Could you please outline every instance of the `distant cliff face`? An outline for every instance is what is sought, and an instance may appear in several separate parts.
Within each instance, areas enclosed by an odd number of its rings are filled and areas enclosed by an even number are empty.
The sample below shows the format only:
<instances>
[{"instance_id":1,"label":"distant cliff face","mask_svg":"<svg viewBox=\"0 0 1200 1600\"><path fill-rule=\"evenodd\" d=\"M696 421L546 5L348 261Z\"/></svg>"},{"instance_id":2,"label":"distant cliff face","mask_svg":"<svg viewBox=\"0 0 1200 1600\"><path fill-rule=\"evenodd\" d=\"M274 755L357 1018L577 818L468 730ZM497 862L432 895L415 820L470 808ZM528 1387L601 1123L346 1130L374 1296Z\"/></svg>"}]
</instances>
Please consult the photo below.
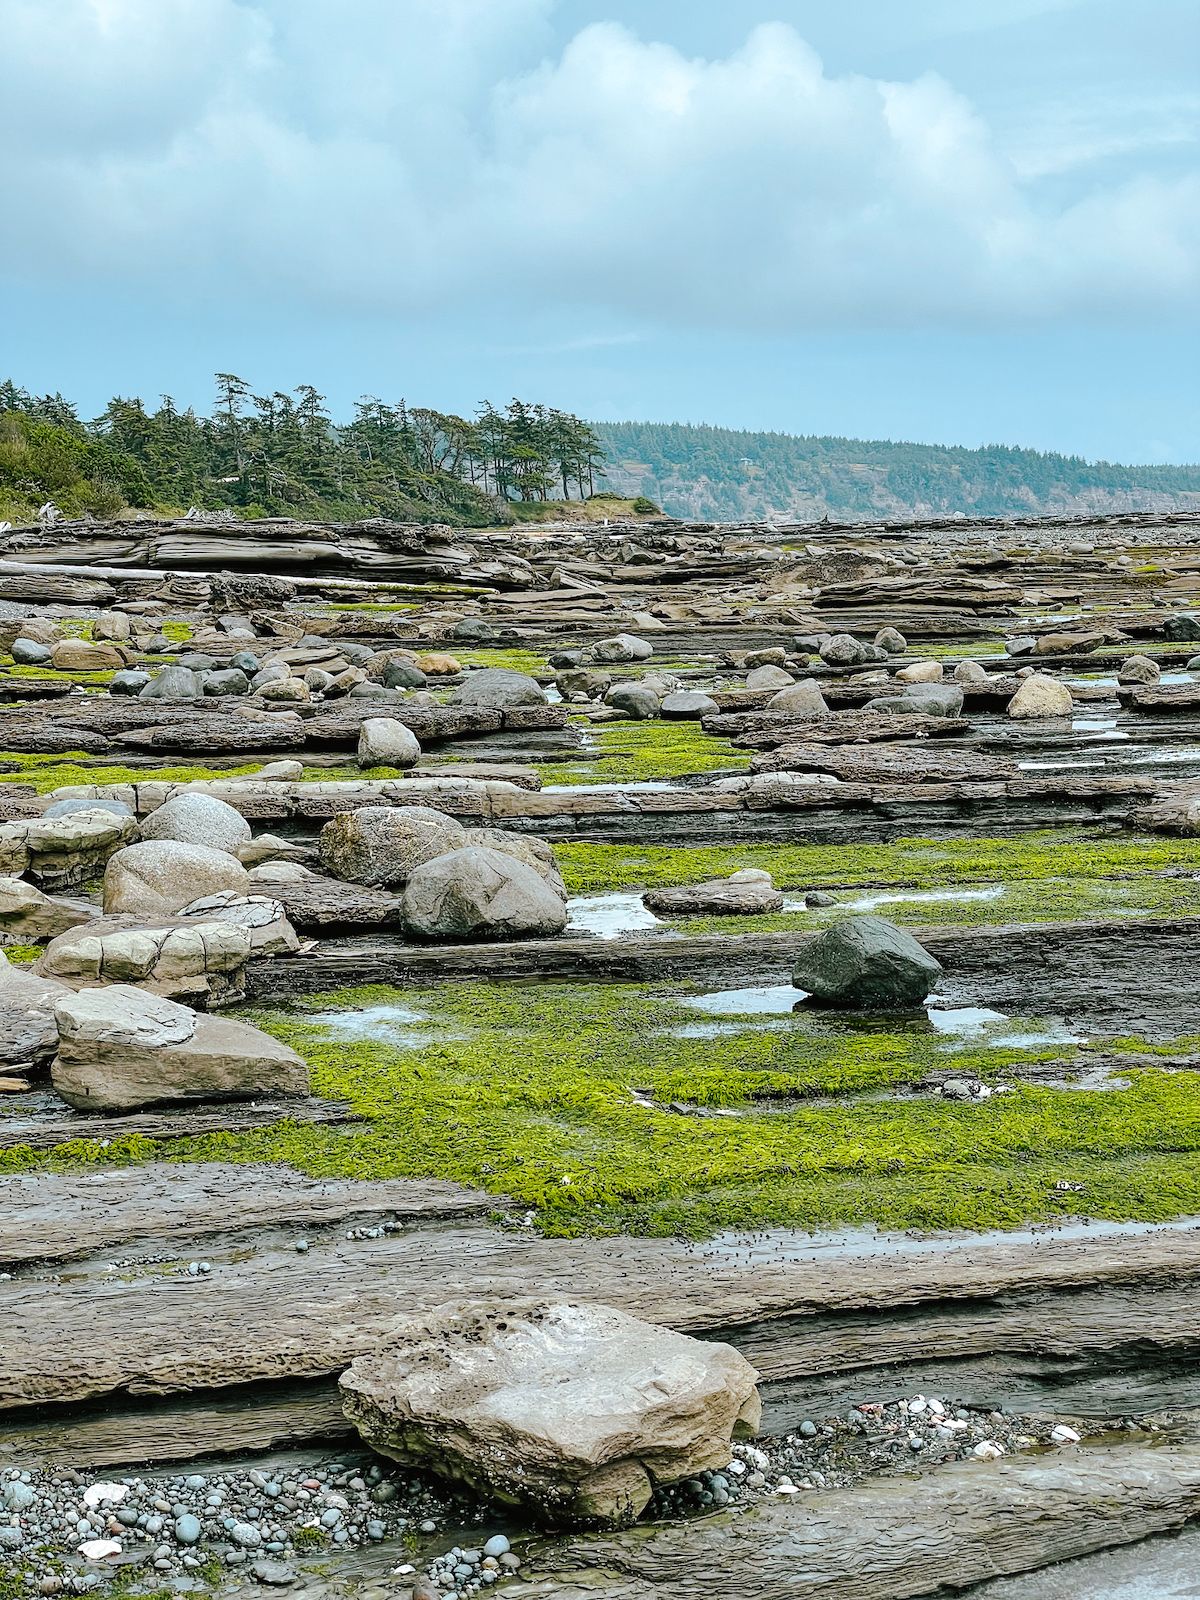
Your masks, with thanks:
<instances>
[{"instance_id":1,"label":"distant cliff face","mask_svg":"<svg viewBox=\"0 0 1200 1600\"><path fill-rule=\"evenodd\" d=\"M961 513L980 516L1200 509L1200 466L1126 466L998 445L977 449L737 431L703 426L622 423L595 425L608 457L605 480L621 495L647 495L671 515L714 520L810 520L822 517L885 518Z\"/></svg>"}]
</instances>

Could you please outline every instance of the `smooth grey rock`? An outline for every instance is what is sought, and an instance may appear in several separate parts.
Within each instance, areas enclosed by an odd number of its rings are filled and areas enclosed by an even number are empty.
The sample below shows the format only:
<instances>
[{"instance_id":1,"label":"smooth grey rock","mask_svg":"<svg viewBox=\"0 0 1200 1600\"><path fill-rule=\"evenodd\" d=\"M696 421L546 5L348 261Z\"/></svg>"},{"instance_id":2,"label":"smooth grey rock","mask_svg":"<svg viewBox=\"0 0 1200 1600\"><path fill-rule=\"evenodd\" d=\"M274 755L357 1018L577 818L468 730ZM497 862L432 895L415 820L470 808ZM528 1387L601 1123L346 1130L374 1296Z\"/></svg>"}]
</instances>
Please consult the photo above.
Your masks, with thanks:
<instances>
[{"instance_id":1,"label":"smooth grey rock","mask_svg":"<svg viewBox=\"0 0 1200 1600\"><path fill-rule=\"evenodd\" d=\"M647 908L657 913L676 916L713 915L746 915L780 911L784 905L784 897L774 886L769 873L747 868L727 878L691 885L654 889L646 892L642 898Z\"/></svg>"},{"instance_id":2,"label":"smooth grey rock","mask_svg":"<svg viewBox=\"0 0 1200 1600\"><path fill-rule=\"evenodd\" d=\"M829 715L829 709L817 680L809 678L801 680L779 690L768 703L767 709L798 717L824 717Z\"/></svg>"},{"instance_id":3,"label":"smooth grey rock","mask_svg":"<svg viewBox=\"0 0 1200 1600\"><path fill-rule=\"evenodd\" d=\"M23 637L18 637L13 642L10 653L14 662L23 665L46 665L51 661L52 655L51 649L41 642Z\"/></svg>"},{"instance_id":4,"label":"smooth grey rock","mask_svg":"<svg viewBox=\"0 0 1200 1600\"><path fill-rule=\"evenodd\" d=\"M192 671L181 665L172 665L163 668L153 676L140 692L140 698L172 700L192 699L200 696L203 691L202 680Z\"/></svg>"},{"instance_id":5,"label":"smooth grey rock","mask_svg":"<svg viewBox=\"0 0 1200 1600\"><path fill-rule=\"evenodd\" d=\"M516 706L546 704L546 697L540 685L530 676L505 669L487 668L476 672L469 673L465 681L452 692L449 703L491 709L503 709Z\"/></svg>"},{"instance_id":6,"label":"smooth grey rock","mask_svg":"<svg viewBox=\"0 0 1200 1600\"><path fill-rule=\"evenodd\" d=\"M250 687L249 678L244 670L231 666L229 668L210 672L204 677L203 692L206 696L217 697L231 697L247 695Z\"/></svg>"},{"instance_id":7,"label":"smooth grey rock","mask_svg":"<svg viewBox=\"0 0 1200 1600\"><path fill-rule=\"evenodd\" d=\"M886 626L877 632L873 641L876 647L880 648L889 655L902 655L907 652L908 644L904 635L897 628Z\"/></svg>"},{"instance_id":8,"label":"smooth grey rock","mask_svg":"<svg viewBox=\"0 0 1200 1600\"><path fill-rule=\"evenodd\" d=\"M473 827L464 829L460 844L461 848L485 848L498 850L515 858L534 870L565 900L567 896L563 879L552 845L533 835L515 833L497 828Z\"/></svg>"},{"instance_id":9,"label":"smooth grey rock","mask_svg":"<svg viewBox=\"0 0 1200 1600\"><path fill-rule=\"evenodd\" d=\"M653 646L647 641L631 634L622 634L596 642L586 652L588 659L601 664L619 664L649 659L653 654Z\"/></svg>"},{"instance_id":10,"label":"smooth grey rock","mask_svg":"<svg viewBox=\"0 0 1200 1600\"><path fill-rule=\"evenodd\" d=\"M428 676L411 662L393 658L387 661L383 669L383 683L386 688L399 689L425 688L428 683Z\"/></svg>"},{"instance_id":11,"label":"smooth grey rock","mask_svg":"<svg viewBox=\"0 0 1200 1600\"><path fill-rule=\"evenodd\" d=\"M114 673L108 685L110 694L120 696L140 696L143 690L150 683L150 673L139 669L124 669Z\"/></svg>"},{"instance_id":12,"label":"smooth grey rock","mask_svg":"<svg viewBox=\"0 0 1200 1600\"><path fill-rule=\"evenodd\" d=\"M661 702L660 713L663 718L669 720L688 720L697 721L718 711L718 704L707 694L701 691L679 690L667 695Z\"/></svg>"},{"instance_id":13,"label":"smooth grey rock","mask_svg":"<svg viewBox=\"0 0 1200 1600\"><path fill-rule=\"evenodd\" d=\"M795 681L792 674L780 666L772 664L763 664L752 669L747 675L746 686L749 691L781 690L793 685Z\"/></svg>"},{"instance_id":14,"label":"smooth grey rock","mask_svg":"<svg viewBox=\"0 0 1200 1600\"><path fill-rule=\"evenodd\" d=\"M228 665L230 670L239 670L249 679L256 675L261 669L261 660L255 652L248 650L240 650L230 657Z\"/></svg>"},{"instance_id":15,"label":"smooth grey rock","mask_svg":"<svg viewBox=\"0 0 1200 1600\"><path fill-rule=\"evenodd\" d=\"M874 659L873 649L849 634L843 633L830 636L821 643L818 652L822 660L830 665L847 666L859 665Z\"/></svg>"},{"instance_id":16,"label":"smooth grey rock","mask_svg":"<svg viewBox=\"0 0 1200 1600\"><path fill-rule=\"evenodd\" d=\"M952 719L960 717L963 707L963 691L960 685L944 682L933 684L920 683L907 685L902 694L880 697L869 702L868 709L878 714L904 715L915 714Z\"/></svg>"},{"instance_id":17,"label":"smooth grey rock","mask_svg":"<svg viewBox=\"0 0 1200 1600\"><path fill-rule=\"evenodd\" d=\"M184 844L201 845L236 856L241 847L248 843L252 836L251 826L238 810L215 796L199 792L182 792L171 797L141 821L140 830L144 840L173 840Z\"/></svg>"},{"instance_id":18,"label":"smooth grey rock","mask_svg":"<svg viewBox=\"0 0 1200 1600\"><path fill-rule=\"evenodd\" d=\"M43 819L49 820L89 811L103 811L120 818L135 819L135 813L127 803L114 799L93 798L74 796L69 796L53 801L42 813Z\"/></svg>"},{"instance_id":19,"label":"smooth grey rock","mask_svg":"<svg viewBox=\"0 0 1200 1600\"><path fill-rule=\"evenodd\" d=\"M103 899L105 914L157 915L174 912L201 896L229 889L245 895L250 887L247 871L232 854L203 845L168 839L150 839L117 851L109 860L105 871Z\"/></svg>"},{"instance_id":20,"label":"smooth grey rock","mask_svg":"<svg viewBox=\"0 0 1200 1600\"><path fill-rule=\"evenodd\" d=\"M943 973L940 965L909 933L874 915L861 915L838 920L801 950L793 975L794 985L822 1003L866 1009L910 1009L922 1004Z\"/></svg>"},{"instance_id":21,"label":"smooth grey rock","mask_svg":"<svg viewBox=\"0 0 1200 1600\"><path fill-rule=\"evenodd\" d=\"M1037 640L1033 636L1025 635L1012 638L1006 641L1006 653L1011 657L1031 654L1036 650Z\"/></svg>"},{"instance_id":22,"label":"smooth grey rock","mask_svg":"<svg viewBox=\"0 0 1200 1600\"><path fill-rule=\"evenodd\" d=\"M408 727L395 718L367 718L361 723L357 748L357 762L360 767L386 766L404 769L413 766L421 759L421 747L416 737Z\"/></svg>"},{"instance_id":23,"label":"smooth grey rock","mask_svg":"<svg viewBox=\"0 0 1200 1600\"><path fill-rule=\"evenodd\" d=\"M406 929L416 937L447 940L485 938L495 939L546 936L562 933L568 918L563 898L536 870L501 850L479 846L456 849L416 867L408 878L403 897L403 918Z\"/></svg>"},{"instance_id":24,"label":"smooth grey rock","mask_svg":"<svg viewBox=\"0 0 1200 1600\"><path fill-rule=\"evenodd\" d=\"M640 683L622 682L611 686L604 695L605 703L634 720L650 720L659 715L660 701L657 695Z\"/></svg>"},{"instance_id":25,"label":"smooth grey rock","mask_svg":"<svg viewBox=\"0 0 1200 1600\"><path fill-rule=\"evenodd\" d=\"M128 985L116 984L107 987L86 989L59 999L54 1011L60 1045L51 1069L52 1086L69 1104L80 1110L119 1111L155 1103L201 1098L258 1096L264 1093L305 1094L308 1089L307 1067L294 1051L244 1022L191 1012L187 1007Z\"/></svg>"},{"instance_id":26,"label":"smooth grey rock","mask_svg":"<svg viewBox=\"0 0 1200 1600\"><path fill-rule=\"evenodd\" d=\"M69 930L88 923L95 917L95 909L88 904L56 899L45 894L29 882L14 877L0 876L0 929L10 938L22 943L35 943L51 939Z\"/></svg>"}]
</instances>

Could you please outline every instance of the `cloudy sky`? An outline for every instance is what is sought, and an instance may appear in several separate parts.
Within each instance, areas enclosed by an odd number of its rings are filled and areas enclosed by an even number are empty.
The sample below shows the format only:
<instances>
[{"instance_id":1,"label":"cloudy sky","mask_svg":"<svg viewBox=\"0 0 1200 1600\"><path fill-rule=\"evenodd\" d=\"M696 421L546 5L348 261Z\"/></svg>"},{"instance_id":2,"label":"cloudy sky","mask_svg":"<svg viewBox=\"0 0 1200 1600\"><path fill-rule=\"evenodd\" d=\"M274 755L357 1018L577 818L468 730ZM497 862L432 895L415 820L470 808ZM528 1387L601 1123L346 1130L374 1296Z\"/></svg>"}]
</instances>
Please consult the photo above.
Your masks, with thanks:
<instances>
[{"instance_id":1,"label":"cloudy sky","mask_svg":"<svg viewBox=\"0 0 1200 1600\"><path fill-rule=\"evenodd\" d=\"M2 375L39 390L60 388L94 411L115 391L208 405L213 370L235 370L263 390L313 381L342 415L363 392L459 410L520 393L602 419L632 417L966 443L1003 440L1127 460L1200 460L1200 9L1194 0L288 0L0 0Z\"/></svg>"}]
</instances>

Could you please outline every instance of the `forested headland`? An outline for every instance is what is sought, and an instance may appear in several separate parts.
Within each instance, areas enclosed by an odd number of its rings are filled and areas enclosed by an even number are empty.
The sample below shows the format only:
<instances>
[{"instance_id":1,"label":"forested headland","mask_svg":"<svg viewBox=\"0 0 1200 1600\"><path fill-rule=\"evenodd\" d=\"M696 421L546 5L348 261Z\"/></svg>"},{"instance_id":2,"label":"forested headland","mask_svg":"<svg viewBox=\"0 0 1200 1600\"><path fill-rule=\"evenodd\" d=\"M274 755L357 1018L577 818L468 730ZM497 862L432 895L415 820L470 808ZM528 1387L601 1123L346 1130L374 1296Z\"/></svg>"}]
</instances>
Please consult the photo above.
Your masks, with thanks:
<instances>
[{"instance_id":1,"label":"forested headland","mask_svg":"<svg viewBox=\"0 0 1200 1600\"><path fill-rule=\"evenodd\" d=\"M313 385L258 394L240 376L218 373L211 415L180 407L167 395L152 409L139 398L114 397L96 419L85 419L62 394L36 395L8 380L0 385L0 521L28 522L47 501L67 516L115 517L130 512L228 511L240 517L279 515L328 520L371 518L484 526L544 516L568 501L574 514L596 496L622 496L635 511L709 520L820 520L959 514L971 516L1162 509L1200 506L1200 466L1126 466L1008 446L956 447L741 431L703 425L588 422L559 408L514 399L501 409L485 401L470 417L364 396L349 421L336 421Z\"/></svg>"},{"instance_id":2,"label":"forested headland","mask_svg":"<svg viewBox=\"0 0 1200 1600\"><path fill-rule=\"evenodd\" d=\"M620 422L595 425L608 459L607 480L619 494L648 496L674 515L718 520L879 518L960 513L969 516L1163 509L1200 505L1200 465L1127 466L1002 445L969 448L737 430L703 425Z\"/></svg>"}]
</instances>

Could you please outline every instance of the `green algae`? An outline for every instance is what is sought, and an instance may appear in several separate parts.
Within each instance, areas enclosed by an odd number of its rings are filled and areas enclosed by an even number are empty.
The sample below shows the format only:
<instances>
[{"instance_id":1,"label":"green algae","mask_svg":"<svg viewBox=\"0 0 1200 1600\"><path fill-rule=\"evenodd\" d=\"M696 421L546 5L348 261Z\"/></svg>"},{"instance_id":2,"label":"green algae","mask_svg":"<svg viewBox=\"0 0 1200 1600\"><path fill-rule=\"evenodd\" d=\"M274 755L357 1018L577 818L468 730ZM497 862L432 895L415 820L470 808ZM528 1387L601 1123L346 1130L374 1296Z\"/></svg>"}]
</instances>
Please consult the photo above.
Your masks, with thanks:
<instances>
[{"instance_id":1,"label":"green algae","mask_svg":"<svg viewBox=\"0 0 1200 1600\"><path fill-rule=\"evenodd\" d=\"M50 755L0 751L0 781L11 779L32 786L39 795L70 786L108 786L153 781L184 783L235 777L251 776L261 770L263 762L217 768L203 765L153 766L134 767L110 765L79 750Z\"/></svg>"},{"instance_id":2,"label":"green algae","mask_svg":"<svg viewBox=\"0 0 1200 1600\"><path fill-rule=\"evenodd\" d=\"M204 1136L160 1145L138 1138L63 1147L53 1157L15 1149L0 1154L0 1169L148 1160L282 1160L313 1176L437 1176L473 1184L530 1208L545 1232L707 1233L724 1227L877 1223L889 1227L994 1227L1065 1215L1159 1218L1200 1209L1200 1074L1141 1067L1127 1071L1128 1088L1108 1091L1046 1088L1018 1081L1023 1065L1075 1060L1071 1044L1022 1049L948 1038L919 1021L883 1020L873 1027L813 1012L720 1018L681 1004L679 995L638 985L478 984L415 990L370 989L316 997L300 1013L258 1012L252 1019L305 1054L317 1095L347 1100L366 1121L345 1127L286 1124L248 1134ZM937 1067L1011 1086L985 1102L965 1104L903 1093ZM363 1038L331 1028L317 1013L399 1005L416 1030L388 1043L376 1018Z\"/></svg>"},{"instance_id":3,"label":"green algae","mask_svg":"<svg viewBox=\"0 0 1200 1600\"><path fill-rule=\"evenodd\" d=\"M574 894L672 886L700 882L750 867L768 870L780 889L902 886L923 889L978 885L1129 877L1180 867L1200 872L1200 842L1159 836L1065 829L1032 831L1008 838L900 839L888 844L823 845L757 844L686 847L564 842L554 845L567 887Z\"/></svg>"},{"instance_id":4,"label":"green algae","mask_svg":"<svg viewBox=\"0 0 1200 1600\"><path fill-rule=\"evenodd\" d=\"M855 897L847 897L832 907L737 917L715 916L667 919L678 932L688 936L786 931L812 928L857 910L874 912L896 924L912 926L970 926L1087 920L1123 917L1146 919L1200 916L1200 880L1145 876L1132 879L1048 879L1004 884L986 898L893 899L884 897L879 904L859 905Z\"/></svg>"},{"instance_id":5,"label":"green algae","mask_svg":"<svg viewBox=\"0 0 1200 1600\"><path fill-rule=\"evenodd\" d=\"M697 774L719 771L739 772L749 767L751 757L747 752L736 749L729 740L705 734L697 722L631 721L602 724L589 730L590 753L582 759L541 763L538 768L544 785L585 785L667 780Z\"/></svg>"}]
</instances>

